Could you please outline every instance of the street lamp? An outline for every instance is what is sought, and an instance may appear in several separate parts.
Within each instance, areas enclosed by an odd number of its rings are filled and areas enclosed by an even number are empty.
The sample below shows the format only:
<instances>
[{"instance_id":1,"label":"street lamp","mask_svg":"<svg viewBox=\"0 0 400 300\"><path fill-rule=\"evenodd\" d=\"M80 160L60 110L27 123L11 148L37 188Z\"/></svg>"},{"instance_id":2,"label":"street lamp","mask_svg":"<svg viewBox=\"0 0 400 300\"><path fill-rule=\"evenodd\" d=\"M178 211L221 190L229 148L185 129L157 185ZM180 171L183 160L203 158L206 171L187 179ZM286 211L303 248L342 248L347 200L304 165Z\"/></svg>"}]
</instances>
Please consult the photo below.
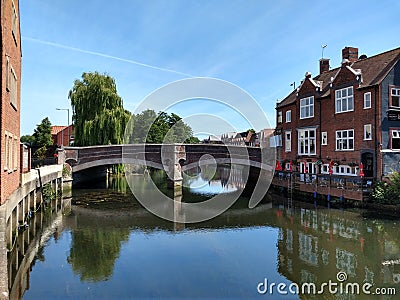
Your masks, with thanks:
<instances>
[{"instance_id":1,"label":"street lamp","mask_svg":"<svg viewBox=\"0 0 400 300\"><path fill-rule=\"evenodd\" d=\"M55 109L60 111L62 110L67 111L67 116L68 120L67 121L67 125L68 139L67 146L69 145L70 137L69 119L69 109L67 108L57 108ZM64 140L63 142L64 133L62 131L62 147L64 147L64 142L63 144Z\"/></svg>"}]
</instances>

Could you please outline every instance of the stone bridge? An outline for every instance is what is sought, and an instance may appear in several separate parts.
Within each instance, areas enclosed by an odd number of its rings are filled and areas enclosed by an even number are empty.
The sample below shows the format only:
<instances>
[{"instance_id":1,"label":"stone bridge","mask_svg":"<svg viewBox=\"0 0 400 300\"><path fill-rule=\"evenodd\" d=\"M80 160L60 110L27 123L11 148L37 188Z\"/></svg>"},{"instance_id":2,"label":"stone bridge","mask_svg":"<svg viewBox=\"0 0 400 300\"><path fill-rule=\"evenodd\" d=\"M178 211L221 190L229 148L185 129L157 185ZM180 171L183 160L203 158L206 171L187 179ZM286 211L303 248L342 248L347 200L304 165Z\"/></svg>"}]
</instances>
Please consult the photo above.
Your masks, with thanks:
<instances>
[{"instance_id":1,"label":"stone bridge","mask_svg":"<svg viewBox=\"0 0 400 300\"><path fill-rule=\"evenodd\" d=\"M275 153L269 149L262 149L255 147L249 147L225 145L201 144L188 144L184 145L176 144L129 144L127 145L112 145L81 147L65 147L63 152L59 152L59 163L67 163L72 166L73 173L79 172L92 168L118 164L139 165L149 166L155 168L165 170L171 180L176 181L182 180L181 172L191 169L196 168L202 165L215 164L235 164L242 165L273 172L275 164Z\"/></svg>"}]
</instances>

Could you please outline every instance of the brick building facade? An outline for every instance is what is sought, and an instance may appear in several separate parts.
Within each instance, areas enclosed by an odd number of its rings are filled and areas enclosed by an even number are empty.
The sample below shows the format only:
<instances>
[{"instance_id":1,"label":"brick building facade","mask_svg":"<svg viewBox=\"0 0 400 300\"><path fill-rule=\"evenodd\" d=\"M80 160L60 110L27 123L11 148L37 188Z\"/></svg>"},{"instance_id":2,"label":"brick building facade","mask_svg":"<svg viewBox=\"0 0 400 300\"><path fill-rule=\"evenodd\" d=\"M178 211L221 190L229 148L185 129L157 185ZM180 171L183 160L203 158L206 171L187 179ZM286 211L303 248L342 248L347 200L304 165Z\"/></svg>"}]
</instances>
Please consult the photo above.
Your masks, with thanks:
<instances>
[{"instance_id":1,"label":"brick building facade","mask_svg":"<svg viewBox=\"0 0 400 300\"><path fill-rule=\"evenodd\" d=\"M74 129L73 125L68 125L70 126L52 126L51 135L52 135L53 143L54 145L63 146L69 146L73 144L74 138Z\"/></svg>"},{"instance_id":2,"label":"brick building facade","mask_svg":"<svg viewBox=\"0 0 400 300\"><path fill-rule=\"evenodd\" d=\"M357 48L347 47L342 50L342 63L340 67L333 69L329 69L329 59L320 59L320 74L313 78L308 71L300 86L276 105L277 116L275 133L278 144L278 159L284 167L288 168L291 161L297 171L320 174L328 174L330 168L335 175L359 176L362 165L365 177L381 178L390 172L400 170L400 47L368 58L364 55L359 57Z\"/></svg>"},{"instance_id":3,"label":"brick building facade","mask_svg":"<svg viewBox=\"0 0 400 300\"><path fill-rule=\"evenodd\" d=\"M19 4L19 0L1 0L1 21L0 44L1 82L1 110L0 114L1 144L0 186L1 200L2 205L12 193L19 187L20 177L20 98L21 76L21 44L20 31Z\"/></svg>"}]
</instances>

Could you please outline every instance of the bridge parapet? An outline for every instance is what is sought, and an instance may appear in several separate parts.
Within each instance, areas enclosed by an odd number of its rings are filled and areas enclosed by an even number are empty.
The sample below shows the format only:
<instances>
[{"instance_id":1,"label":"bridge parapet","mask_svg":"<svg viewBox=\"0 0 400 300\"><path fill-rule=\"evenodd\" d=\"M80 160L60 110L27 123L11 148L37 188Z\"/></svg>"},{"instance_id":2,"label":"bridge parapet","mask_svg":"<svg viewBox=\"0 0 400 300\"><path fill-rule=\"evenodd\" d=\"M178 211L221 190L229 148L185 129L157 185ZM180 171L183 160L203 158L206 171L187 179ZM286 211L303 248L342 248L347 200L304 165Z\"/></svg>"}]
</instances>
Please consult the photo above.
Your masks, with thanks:
<instances>
[{"instance_id":1,"label":"bridge parapet","mask_svg":"<svg viewBox=\"0 0 400 300\"><path fill-rule=\"evenodd\" d=\"M176 181L182 180L182 171L198 167L200 159L205 163L219 164L221 163L246 165L260 169L273 170L275 161L267 162L263 161L263 149L252 147L248 147L228 145L192 144L130 144L126 145L109 145L82 147L64 147L64 158L63 162L69 163L72 167L72 171L75 172L95 167L119 164L143 165L165 170L171 180ZM271 157L275 159L274 155L264 155L264 157Z\"/></svg>"}]
</instances>

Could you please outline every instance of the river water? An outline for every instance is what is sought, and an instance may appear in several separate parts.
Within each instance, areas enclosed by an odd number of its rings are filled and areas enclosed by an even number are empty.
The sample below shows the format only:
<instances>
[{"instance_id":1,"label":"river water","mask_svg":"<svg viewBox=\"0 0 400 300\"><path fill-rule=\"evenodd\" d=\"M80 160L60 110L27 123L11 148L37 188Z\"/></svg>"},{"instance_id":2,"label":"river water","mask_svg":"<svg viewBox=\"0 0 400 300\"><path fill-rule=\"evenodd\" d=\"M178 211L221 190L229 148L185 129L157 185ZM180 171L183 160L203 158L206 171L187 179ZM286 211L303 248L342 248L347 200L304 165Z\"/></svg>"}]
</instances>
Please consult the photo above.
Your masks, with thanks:
<instances>
[{"instance_id":1,"label":"river water","mask_svg":"<svg viewBox=\"0 0 400 300\"><path fill-rule=\"evenodd\" d=\"M175 223L163 220L146 211L134 198L124 179L111 179L106 183L96 187L77 189L73 190L71 213L63 215L45 242L37 249L35 258L22 282L12 282L10 286L26 299L224 299L400 299L395 296L374 296L363 294L362 287L372 285L366 292L376 293L376 287L387 293L400 292L400 237L398 220L377 218L366 211L331 209L321 206L294 202L289 199L272 196L252 210L247 208L248 199L242 198L231 208L222 215L211 220L195 224ZM192 180L192 188L183 189L183 201L199 201L214 193L231 192L242 187L241 181L209 180L199 177ZM335 293L334 285L328 290L329 281L345 290L347 283L357 284L360 288L359 296L355 291L345 294ZM323 287L323 294L311 296L312 290L299 295L292 294L298 286L300 293L304 283L313 283L316 287L316 293ZM156 173L152 176L163 190L165 181L163 174ZM137 175L136 184L147 185L145 177Z\"/></svg>"}]
</instances>

